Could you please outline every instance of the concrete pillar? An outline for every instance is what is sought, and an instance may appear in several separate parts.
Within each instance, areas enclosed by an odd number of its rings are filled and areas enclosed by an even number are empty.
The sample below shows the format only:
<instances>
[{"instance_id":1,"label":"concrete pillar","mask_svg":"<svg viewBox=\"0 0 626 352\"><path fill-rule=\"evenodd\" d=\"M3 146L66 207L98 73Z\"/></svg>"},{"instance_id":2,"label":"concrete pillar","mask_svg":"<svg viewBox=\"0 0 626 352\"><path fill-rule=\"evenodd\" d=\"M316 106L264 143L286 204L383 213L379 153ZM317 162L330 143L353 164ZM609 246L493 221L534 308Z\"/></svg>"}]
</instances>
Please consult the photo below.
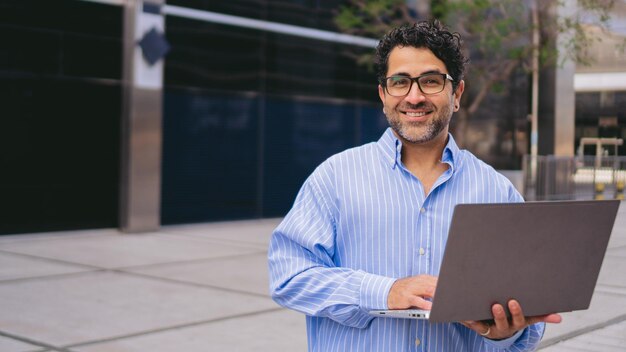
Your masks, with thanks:
<instances>
[{"instance_id":1,"label":"concrete pillar","mask_svg":"<svg viewBox=\"0 0 626 352\"><path fill-rule=\"evenodd\" d=\"M559 49L560 53L556 67L542 69L539 78L538 142L538 155L574 156L575 122L575 100L574 77L576 67L573 61L564 59L563 53L565 45L571 35L566 33L551 33L543 31L542 36L553 46ZM556 0L543 16L566 16L576 11L577 0L565 0L561 6L556 5Z\"/></svg>"},{"instance_id":2,"label":"concrete pillar","mask_svg":"<svg viewBox=\"0 0 626 352\"><path fill-rule=\"evenodd\" d=\"M157 230L160 225L161 180L162 138L162 117L163 51L167 47L167 43L163 41L164 17L161 12L165 0L128 0L124 2L123 67L123 81L121 145L120 205L119 224L120 230L126 232L140 232Z\"/></svg>"}]
</instances>

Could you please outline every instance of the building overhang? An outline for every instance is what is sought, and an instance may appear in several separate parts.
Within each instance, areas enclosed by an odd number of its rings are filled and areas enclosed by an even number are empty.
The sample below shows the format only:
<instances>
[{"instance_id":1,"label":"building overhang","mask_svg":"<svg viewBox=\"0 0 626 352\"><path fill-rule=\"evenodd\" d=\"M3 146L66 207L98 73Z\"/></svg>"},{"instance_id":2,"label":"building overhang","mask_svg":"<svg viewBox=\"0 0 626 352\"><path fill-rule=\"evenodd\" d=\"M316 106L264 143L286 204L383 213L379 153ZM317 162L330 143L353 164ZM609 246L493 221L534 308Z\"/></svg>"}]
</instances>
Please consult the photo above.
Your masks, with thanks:
<instances>
[{"instance_id":1,"label":"building overhang","mask_svg":"<svg viewBox=\"0 0 626 352\"><path fill-rule=\"evenodd\" d=\"M594 72L592 73L576 73L574 76L574 87L576 92L589 92L612 91L626 91L626 72Z\"/></svg>"}]
</instances>

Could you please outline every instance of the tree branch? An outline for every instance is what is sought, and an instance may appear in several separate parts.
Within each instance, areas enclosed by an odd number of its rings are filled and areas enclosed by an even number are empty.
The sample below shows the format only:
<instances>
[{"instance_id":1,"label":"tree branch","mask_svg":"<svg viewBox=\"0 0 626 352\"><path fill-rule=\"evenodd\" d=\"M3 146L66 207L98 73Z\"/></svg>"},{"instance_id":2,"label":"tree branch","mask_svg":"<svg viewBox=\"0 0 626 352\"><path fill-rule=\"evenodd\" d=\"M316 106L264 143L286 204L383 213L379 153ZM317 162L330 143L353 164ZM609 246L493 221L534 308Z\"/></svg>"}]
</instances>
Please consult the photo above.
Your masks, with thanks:
<instances>
[{"instance_id":1,"label":"tree branch","mask_svg":"<svg viewBox=\"0 0 626 352\"><path fill-rule=\"evenodd\" d=\"M518 60L510 60L504 67L501 73L496 71L489 75L489 79L482 85L479 92L470 104L469 108L467 110L470 116L474 114L478 109L484 99L495 82L504 78L509 78L514 70L517 66L519 62Z\"/></svg>"}]
</instances>

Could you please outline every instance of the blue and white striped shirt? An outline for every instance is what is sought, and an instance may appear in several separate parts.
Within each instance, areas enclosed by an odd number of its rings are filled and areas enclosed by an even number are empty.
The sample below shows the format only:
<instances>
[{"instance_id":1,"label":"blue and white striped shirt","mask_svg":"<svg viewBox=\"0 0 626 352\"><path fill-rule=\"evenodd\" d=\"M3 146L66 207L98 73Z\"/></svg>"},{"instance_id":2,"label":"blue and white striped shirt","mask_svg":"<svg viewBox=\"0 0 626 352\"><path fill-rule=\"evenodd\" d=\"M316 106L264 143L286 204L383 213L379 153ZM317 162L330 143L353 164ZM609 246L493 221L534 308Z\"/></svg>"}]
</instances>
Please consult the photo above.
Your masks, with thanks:
<instances>
[{"instance_id":1,"label":"blue and white striped shirt","mask_svg":"<svg viewBox=\"0 0 626 352\"><path fill-rule=\"evenodd\" d=\"M544 324L533 325L509 339L495 342L482 337L459 323L433 324L426 320L375 318L367 314L370 309L387 309L388 290L396 279L421 274L438 276L454 205L461 203L523 202L520 195L506 178L465 150L459 150L451 135L440 160L450 166L438 179L426 196L420 181L405 168L401 161L401 143L389 128L378 142L371 143L336 154L320 165L304 183L291 210L273 234L269 249L270 287L273 299L281 305L306 314L309 351L462 351L535 350L543 334Z\"/></svg>"}]
</instances>

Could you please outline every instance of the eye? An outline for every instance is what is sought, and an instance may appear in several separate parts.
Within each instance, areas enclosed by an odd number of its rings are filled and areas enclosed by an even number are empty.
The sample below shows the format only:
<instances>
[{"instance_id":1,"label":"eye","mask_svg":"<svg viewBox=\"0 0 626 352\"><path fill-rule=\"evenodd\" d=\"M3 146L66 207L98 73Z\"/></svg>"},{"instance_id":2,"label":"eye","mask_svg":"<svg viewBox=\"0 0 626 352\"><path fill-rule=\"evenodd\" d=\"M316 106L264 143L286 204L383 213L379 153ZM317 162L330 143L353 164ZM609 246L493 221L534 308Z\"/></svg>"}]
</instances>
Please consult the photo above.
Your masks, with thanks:
<instances>
[{"instance_id":1,"label":"eye","mask_svg":"<svg viewBox=\"0 0 626 352\"><path fill-rule=\"evenodd\" d=\"M420 85L425 86L439 86L443 83L443 79L439 76L425 76L420 79Z\"/></svg>"},{"instance_id":2,"label":"eye","mask_svg":"<svg viewBox=\"0 0 626 352\"><path fill-rule=\"evenodd\" d=\"M410 81L411 80L405 77L391 77L389 80L389 86L394 87L404 87L408 85Z\"/></svg>"}]
</instances>

